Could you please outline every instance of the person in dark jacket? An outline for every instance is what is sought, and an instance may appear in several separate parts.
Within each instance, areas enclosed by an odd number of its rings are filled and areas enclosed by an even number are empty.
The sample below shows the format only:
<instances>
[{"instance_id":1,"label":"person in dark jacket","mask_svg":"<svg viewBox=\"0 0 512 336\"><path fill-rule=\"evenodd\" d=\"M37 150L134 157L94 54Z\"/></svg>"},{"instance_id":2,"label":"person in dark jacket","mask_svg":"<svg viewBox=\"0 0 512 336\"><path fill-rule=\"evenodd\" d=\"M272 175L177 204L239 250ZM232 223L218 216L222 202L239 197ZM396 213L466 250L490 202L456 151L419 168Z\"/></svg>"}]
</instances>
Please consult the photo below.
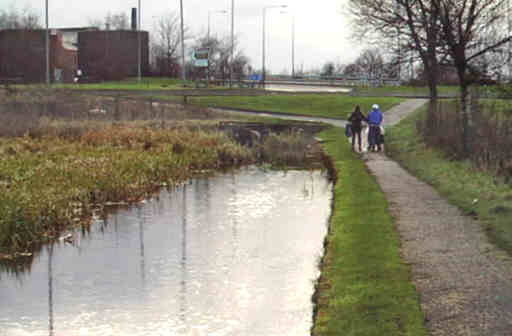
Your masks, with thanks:
<instances>
[{"instance_id":1,"label":"person in dark jacket","mask_svg":"<svg viewBox=\"0 0 512 336\"><path fill-rule=\"evenodd\" d=\"M362 122L365 121L367 122L368 120L363 114L360 109L360 105L357 105L354 110L353 112L348 119L348 120L351 124L352 136L352 149L354 152L355 141L357 136L358 143L360 152L362 151L361 144L361 138Z\"/></svg>"},{"instance_id":2,"label":"person in dark jacket","mask_svg":"<svg viewBox=\"0 0 512 336\"><path fill-rule=\"evenodd\" d=\"M368 116L369 131L368 138L369 146L368 151L376 151L374 150L380 151L381 149L380 136L381 138L380 126L383 120L383 117L378 105L374 104Z\"/></svg>"}]
</instances>

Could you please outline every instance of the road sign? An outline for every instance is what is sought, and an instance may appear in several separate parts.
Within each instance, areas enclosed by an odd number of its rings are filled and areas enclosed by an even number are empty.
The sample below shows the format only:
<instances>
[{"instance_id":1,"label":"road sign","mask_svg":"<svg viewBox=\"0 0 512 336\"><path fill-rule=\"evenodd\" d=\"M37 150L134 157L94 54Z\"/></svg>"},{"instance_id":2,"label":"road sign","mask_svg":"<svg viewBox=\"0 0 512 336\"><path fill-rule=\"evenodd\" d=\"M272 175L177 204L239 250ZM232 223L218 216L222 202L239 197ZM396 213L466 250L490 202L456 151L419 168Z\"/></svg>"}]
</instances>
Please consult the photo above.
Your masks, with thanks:
<instances>
[{"instance_id":1,"label":"road sign","mask_svg":"<svg viewBox=\"0 0 512 336\"><path fill-rule=\"evenodd\" d=\"M198 67L208 67L209 63L209 53L210 49L208 48L199 48L194 51L194 56L195 66Z\"/></svg>"}]
</instances>

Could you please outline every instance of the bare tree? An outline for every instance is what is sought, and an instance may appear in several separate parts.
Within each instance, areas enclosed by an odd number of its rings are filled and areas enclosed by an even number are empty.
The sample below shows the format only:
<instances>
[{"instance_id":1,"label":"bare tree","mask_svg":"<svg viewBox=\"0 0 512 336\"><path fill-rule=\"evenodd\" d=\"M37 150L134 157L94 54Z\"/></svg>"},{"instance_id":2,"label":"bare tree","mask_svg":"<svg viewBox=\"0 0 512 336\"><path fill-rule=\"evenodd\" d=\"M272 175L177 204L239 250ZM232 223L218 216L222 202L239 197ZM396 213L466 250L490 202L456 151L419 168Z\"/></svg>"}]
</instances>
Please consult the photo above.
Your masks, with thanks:
<instances>
[{"instance_id":1,"label":"bare tree","mask_svg":"<svg viewBox=\"0 0 512 336\"><path fill-rule=\"evenodd\" d=\"M180 33L179 18L176 12L171 12L161 16L156 23L154 30L154 39L152 42L152 51L154 62L157 72L174 77L178 75L180 67L177 53L180 45Z\"/></svg>"},{"instance_id":2,"label":"bare tree","mask_svg":"<svg viewBox=\"0 0 512 336\"><path fill-rule=\"evenodd\" d=\"M349 0L348 10L352 16L355 29L355 36L361 39L365 39L377 45L384 45L396 56L397 66L411 60L405 60L404 55L413 55L408 51L412 51L417 55L424 65L430 92L430 96L433 101L437 98L437 87L440 61L442 57L439 53L441 44L439 22L439 8L433 5L431 0Z\"/></svg>"},{"instance_id":3,"label":"bare tree","mask_svg":"<svg viewBox=\"0 0 512 336\"><path fill-rule=\"evenodd\" d=\"M213 37L203 37L198 40L195 47L198 48L209 48L210 52L209 69L210 75L214 75L223 80L229 79L231 47L231 38L220 39ZM248 57L240 50L236 51L238 43L237 39L235 38L235 43L234 48L235 52L233 62L233 72L235 78L240 79L246 74L249 63Z\"/></svg>"},{"instance_id":4,"label":"bare tree","mask_svg":"<svg viewBox=\"0 0 512 336\"><path fill-rule=\"evenodd\" d=\"M346 67L346 64L341 63L339 60L335 62L335 71L334 69L335 74L339 74L339 75L343 74Z\"/></svg>"},{"instance_id":5,"label":"bare tree","mask_svg":"<svg viewBox=\"0 0 512 336\"><path fill-rule=\"evenodd\" d=\"M109 27L110 29L115 30L127 30L131 28L127 13L121 12L119 13L113 13L115 14L108 13L105 19L105 25Z\"/></svg>"},{"instance_id":6,"label":"bare tree","mask_svg":"<svg viewBox=\"0 0 512 336\"><path fill-rule=\"evenodd\" d=\"M476 60L472 66L477 75L479 83L491 83L495 81L502 82L506 79L505 67L510 61L510 52L508 44L503 44L502 46L490 52L483 55ZM477 43L483 48L490 45L496 44L501 37L500 36L501 29L492 25L486 30Z\"/></svg>"},{"instance_id":7,"label":"bare tree","mask_svg":"<svg viewBox=\"0 0 512 336\"><path fill-rule=\"evenodd\" d=\"M249 71L249 59L242 51L238 51L236 55L234 57L232 65L232 70L235 78L239 80L241 80L245 78Z\"/></svg>"},{"instance_id":8,"label":"bare tree","mask_svg":"<svg viewBox=\"0 0 512 336\"><path fill-rule=\"evenodd\" d=\"M360 56L356 59L355 64L360 72L365 74L371 79L378 79L382 77L384 69L384 61L382 56L378 49L372 48L374 49L367 49L362 52Z\"/></svg>"},{"instance_id":9,"label":"bare tree","mask_svg":"<svg viewBox=\"0 0 512 336\"><path fill-rule=\"evenodd\" d=\"M509 9L507 0L488 0L484 1L478 0L433 0L432 3L440 14L440 20L444 45L450 59L457 71L461 95L464 153L469 156L471 149L471 132L472 124L471 107L467 106L470 85L477 81L479 76L477 63L486 55L493 53L500 52L511 40L507 25ZM489 41L482 38L488 35L489 27L495 27L495 37Z\"/></svg>"},{"instance_id":10,"label":"bare tree","mask_svg":"<svg viewBox=\"0 0 512 336\"><path fill-rule=\"evenodd\" d=\"M334 63L332 62L326 62L323 66L321 75L327 77L331 77L335 74L335 70L336 68Z\"/></svg>"},{"instance_id":11,"label":"bare tree","mask_svg":"<svg viewBox=\"0 0 512 336\"><path fill-rule=\"evenodd\" d=\"M357 77L360 75L359 72L357 65L354 63L350 64L348 64L348 65L344 67L343 74L344 76L349 77L353 77L351 78Z\"/></svg>"},{"instance_id":12,"label":"bare tree","mask_svg":"<svg viewBox=\"0 0 512 336\"><path fill-rule=\"evenodd\" d=\"M439 12L442 31L442 36L446 52L457 71L461 93L461 103L464 108L469 86L478 79L478 63L487 55L494 53L503 53L503 48L512 40L507 28L508 0L489 0L485 1L471 0L458 1L452 0L434 0L433 3ZM493 37L489 39L489 32L493 33Z\"/></svg>"},{"instance_id":13,"label":"bare tree","mask_svg":"<svg viewBox=\"0 0 512 336\"><path fill-rule=\"evenodd\" d=\"M16 9L12 4L9 10L0 11L0 29L41 29L40 19L39 15L35 11L29 7L25 7L24 9L20 11Z\"/></svg>"},{"instance_id":14,"label":"bare tree","mask_svg":"<svg viewBox=\"0 0 512 336\"><path fill-rule=\"evenodd\" d=\"M108 12L104 19L89 19L88 24L99 29L112 30L127 30L131 29L130 21L127 14L123 12L116 13L112 14L113 13Z\"/></svg>"}]
</instances>

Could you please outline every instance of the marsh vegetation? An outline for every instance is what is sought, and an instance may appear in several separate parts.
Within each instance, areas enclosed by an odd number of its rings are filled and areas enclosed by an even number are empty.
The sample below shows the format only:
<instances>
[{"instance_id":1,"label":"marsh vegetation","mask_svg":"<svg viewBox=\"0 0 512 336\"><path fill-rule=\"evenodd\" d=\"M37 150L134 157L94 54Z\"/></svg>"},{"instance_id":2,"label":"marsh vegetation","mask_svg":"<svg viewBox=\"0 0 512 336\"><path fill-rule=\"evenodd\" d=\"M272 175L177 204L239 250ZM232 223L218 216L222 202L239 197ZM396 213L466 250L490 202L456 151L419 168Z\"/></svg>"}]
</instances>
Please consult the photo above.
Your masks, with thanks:
<instances>
[{"instance_id":1,"label":"marsh vegetation","mask_svg":"<svg viewBox=\"0 0 512 336\"><path fill-rule=\"evenodd\" d=\"M62 230L71 225L87 225L93 215L100 215L107 204L138 201L162 186L176 185L196 174L237 167L248 164L268 164L274 166L301 166L321 158L321 153L315 150L315 142L309 129L293 122L275 129L270 124L266 133L253 131L243 126L222 127L226 117L200 107L187 107L176 104L159 104L149 100L119 99L34 90L2 98L1 111L4 122L0 128L0 254L5 258L10 258L17 253L29 252L43 243L57 238ZM236 135L244 132L249 134L252 144L243 143Z\"/></svg>"}]
</instances>

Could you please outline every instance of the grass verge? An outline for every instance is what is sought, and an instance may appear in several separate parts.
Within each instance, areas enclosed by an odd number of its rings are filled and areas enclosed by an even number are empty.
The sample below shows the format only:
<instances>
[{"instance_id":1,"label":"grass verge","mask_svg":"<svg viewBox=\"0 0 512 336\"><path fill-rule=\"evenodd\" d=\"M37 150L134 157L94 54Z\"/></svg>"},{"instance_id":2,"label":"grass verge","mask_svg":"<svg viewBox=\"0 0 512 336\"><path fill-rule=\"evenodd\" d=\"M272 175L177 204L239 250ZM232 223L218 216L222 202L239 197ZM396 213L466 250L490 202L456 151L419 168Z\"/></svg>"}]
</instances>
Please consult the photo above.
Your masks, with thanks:
<instances>
[{"instance_id":1,"label":"grass verge","mask_svg":"<svg viewBox=\"0 0 512 336\"><path fill-rule=\"evenodd\" d=\"M477 169L468 161L457 161L448 159L440 150L427 146L418 132L416 126L419 120L426 117L426 109L422 108L396 126L387 131L386 150L391 157L397 161L414 175L436 188L442 196L461 209L467 214L479 219L492 241L512 255L512 190L509 185L487 173Z\"/></svg>"},{"instance_id":2,"label":"grass verge","mask_svg":"<svg viewBox=\"0 0 512 336\"><path fill-rule=\"evenodd\" d=\"M427 96L429 95L429 88L425 86L424 87L404 86L381 86L383 87L368 88L368 87L356 89L357 94L363 95L378 96L394 95ZM457 95L459 92L459 86L438 86L438 94L443 95Z\"/></svg>"},{"instance_id":3,"label":"grass verge","mask_svg":"<svg viewBox=\"0 0 512 336\"><path fill-rule=\"evenodd\" d=\"M322 117L346 119L354 109L355 106L359 104L363 112L370 110L373 104L378 104L383 111L387 110L403 101L401 98L393 98L353 97L345 95L331 94L304 94L302 95L278 95L252 96L207 97L191 98L189 102L205 106L231 108L236 109L272 112Z\"/></svg>"},{"instance_id":4,"label":"grass verge","mask_svg":"<svg viewBox=\"0 0 512 336\"><path fill-rule=\"evenodd\" d=\"M315 323L312 331L314 336L329 335L363 335L367 336L398 335L426 335L423 323L424 319L420 308L417 294L410 280L409 267L402 262L400 255L400 244L398 234L395 230L393 220L388 211L388 204L374 177L370 175L363 162L351 152L348 143L341 130L333 128L319 135L326 141L324 147L330 157L337 172L337 181L334 188L333 213L330 222L330 228L326 241L326 249L321 266L322 274L317 284L317 291L315 297Z\"/></svg>"},{"instance_id":5,"label":"grass verge","mask_svg":"<svg viewBox=\"0 0 512 336\"><path fill-rule=\"evenodd\" d=\"M143 77L139 82L137 78L130 78L125 80L115 81L110 81L94 83L66 84L53 84L52 87L61 89L92 90L167 90L181 90L185 88L182 80L172 78L158 77ZM194 86L193 82L186 81L187 87L192 87ZM29 87L34 87L34 85L19 85L18 88ZM35 87L39 87L36 84Z\"/></svg>"}]
</instances>

